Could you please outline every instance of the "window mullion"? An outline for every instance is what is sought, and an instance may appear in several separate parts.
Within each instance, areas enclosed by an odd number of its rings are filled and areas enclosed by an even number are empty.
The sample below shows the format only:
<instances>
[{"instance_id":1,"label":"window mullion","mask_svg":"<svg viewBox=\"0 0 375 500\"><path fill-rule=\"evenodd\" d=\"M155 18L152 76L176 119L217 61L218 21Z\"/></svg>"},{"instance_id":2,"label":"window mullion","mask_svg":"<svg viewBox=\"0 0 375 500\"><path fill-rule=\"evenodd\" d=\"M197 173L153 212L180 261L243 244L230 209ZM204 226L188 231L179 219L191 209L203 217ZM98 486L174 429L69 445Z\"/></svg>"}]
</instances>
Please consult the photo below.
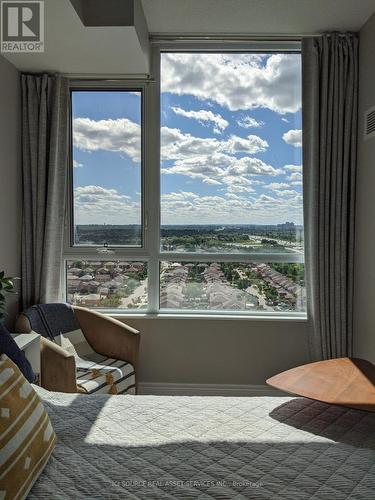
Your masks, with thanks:
<instances>
[{"instance_id":1,"label":"window mullion","mask_svg":"<svg viewBox=\"0 0 375 500\"><path fill-rule=\"evenodd\" d=\"M154 47L152 51L152 69L153 81L148 84L146 95L145 134L145 152L146 174L145 193L146 227L148 247L150 255L149 266L149 295L148 297L150 313L157 313L159 309L159 263L160 241L160 52L158 48Z\"/></svg>"}]
</instances>

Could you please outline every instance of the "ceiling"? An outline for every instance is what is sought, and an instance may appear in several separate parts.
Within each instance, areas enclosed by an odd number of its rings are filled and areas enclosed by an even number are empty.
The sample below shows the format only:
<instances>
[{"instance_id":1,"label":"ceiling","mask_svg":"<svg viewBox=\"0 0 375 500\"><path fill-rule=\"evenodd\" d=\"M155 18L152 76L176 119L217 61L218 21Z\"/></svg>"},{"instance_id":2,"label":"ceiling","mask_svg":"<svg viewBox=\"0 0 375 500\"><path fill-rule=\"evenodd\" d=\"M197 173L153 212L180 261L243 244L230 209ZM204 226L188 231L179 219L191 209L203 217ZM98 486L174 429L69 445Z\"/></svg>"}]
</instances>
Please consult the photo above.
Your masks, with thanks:
<instances>
[{"instance_id":1,"label":"ceiling","mask_svg":"<svg viewBox=\"0 0 375 500\"><path fill-rule=\"evenodd\" d=\"M375 10L375 0L141 0L149 33L187 34L192 33L268 34L306 34L337 30L359 30ZM101 17L100 9L108 9L111 4L116 15L116 2L135 2L139 4L140 0L71 0L74 2L94 2L97 9L95 16L100 21L85 27L69 0L45 0L45 53L5 54L3 55L22 71L58 71L64 73L81 75L86 74L99 75L145 74L149 73L149 60L146 23L141 30L135 21L133 25L112 26L99 26Z\"/></svg>"},{"instance_id":2,"label":"ceiling","mask_svg":"<svg viewBox=\"0 0 375 500\"><path fill-rule=\"evenodd\" d=\"M143 42L140 38L134 25L102 27L93 26L85 27L70 1L70 0L45 0L45 53L3 54L10 62L23 71L55 71L77 75L86 74L100 75L107 74L145 74L149 72L148 54L144 52ZM132 0L120 0L130 3ZM104 5L109 0L102 0Z\"/></svg>"},{"instance_id":3,"label":"ceiling","mask_svg":"<svg viewBox=\"0 0 375 500\"><path fill-rule=\"evenodd\" d=\"M333 30L359 30L375 10L375 0L370 0L142 0L145 15L150 32L163 33L186 33L193 32L230 33L305 34Z\"/></svg>"}]
</instances>

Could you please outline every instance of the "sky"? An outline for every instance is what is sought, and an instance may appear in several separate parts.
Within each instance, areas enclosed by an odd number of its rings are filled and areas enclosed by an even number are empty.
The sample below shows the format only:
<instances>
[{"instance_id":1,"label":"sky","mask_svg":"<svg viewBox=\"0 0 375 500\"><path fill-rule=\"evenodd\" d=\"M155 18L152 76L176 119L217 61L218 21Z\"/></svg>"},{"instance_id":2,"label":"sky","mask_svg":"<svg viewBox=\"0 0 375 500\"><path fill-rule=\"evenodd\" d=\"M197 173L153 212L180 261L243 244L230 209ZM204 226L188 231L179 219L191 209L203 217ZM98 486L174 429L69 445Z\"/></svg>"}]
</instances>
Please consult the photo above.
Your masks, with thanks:
<instances>
[{"instance_id":1,"label":"sky","mask_svg":"<svg viewBox=\"0 0 375 500\"><path fill-rule=\"evenodd\" d=\"M161 59L161 224L275 224L289 221L302 224L302 206L301 61L300 54L260 54L162 53ZM141 151L141 96L139 92L119 92L78 91L73 94L73 156L76 224L139 224L141 217L140 203L141 179L140 155Z\"/></svg>"}]
</instances>

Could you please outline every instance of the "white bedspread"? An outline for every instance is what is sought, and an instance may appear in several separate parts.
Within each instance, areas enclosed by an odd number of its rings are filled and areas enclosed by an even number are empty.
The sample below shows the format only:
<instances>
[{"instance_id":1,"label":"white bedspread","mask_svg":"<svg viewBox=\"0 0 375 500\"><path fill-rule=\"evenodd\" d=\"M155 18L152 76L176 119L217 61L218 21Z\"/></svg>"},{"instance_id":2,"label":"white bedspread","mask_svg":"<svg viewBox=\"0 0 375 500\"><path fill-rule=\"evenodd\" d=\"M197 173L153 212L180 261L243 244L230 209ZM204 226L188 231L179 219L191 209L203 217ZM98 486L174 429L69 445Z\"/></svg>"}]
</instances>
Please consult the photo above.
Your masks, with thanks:
<instances>
[{"instance_id":1,"label":"white bedspread","mask_svg":"<svg viewBox=\"0 0 375 500\"><path fill-rule=\"evenodd\" d=\"M30 499L117 499L122 498L159 499L163 498L278 499L292 500L305 499L342 499L346 498L369 500L375 498L375 414L324 404L301 398L284 398L256 397L252 398L77 395L55 393L39 390L50 415L59 440L52 458L30 493Z\"/></svg>"}]
</instances>

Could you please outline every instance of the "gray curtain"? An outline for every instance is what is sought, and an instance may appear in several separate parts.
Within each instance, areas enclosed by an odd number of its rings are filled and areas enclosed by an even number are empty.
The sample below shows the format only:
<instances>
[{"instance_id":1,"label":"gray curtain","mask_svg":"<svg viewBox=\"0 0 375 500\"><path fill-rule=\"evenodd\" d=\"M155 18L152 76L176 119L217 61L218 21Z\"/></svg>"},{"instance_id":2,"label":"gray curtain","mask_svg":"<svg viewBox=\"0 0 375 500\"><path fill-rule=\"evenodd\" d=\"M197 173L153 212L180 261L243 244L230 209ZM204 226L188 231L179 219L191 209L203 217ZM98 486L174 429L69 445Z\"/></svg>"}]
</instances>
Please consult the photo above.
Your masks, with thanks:
<instances>
[{"instance_id":1,"label":"gray curtain","mask_svg":"<svg viewBox=\"0 0 375 500\"><path fill-rule=\"evenodd\" d=\"M302 49L303 77L303 151L305 223L306 274L310 328L310 346L313 359L327 359L352 355L353 271L354 228L357 128L358 68L358 40L355 34L332 34L318 37L304 39Z\"/></svg>"},{"instance_id":2,"label":"gray curtain","mask_svg":"<svg viewBox=\"0 0 375 500\"><path fill-rule=\"evenodd\" d=\"M68 139L68 81L60 76L38 75L24 75L22 77L22 130L23 206L22 249L22 302L24 308L36 303L43 303L60 300L60 276L63 242L66 189L68 171L67 167Z\"/></svg>"}]
</instances>

